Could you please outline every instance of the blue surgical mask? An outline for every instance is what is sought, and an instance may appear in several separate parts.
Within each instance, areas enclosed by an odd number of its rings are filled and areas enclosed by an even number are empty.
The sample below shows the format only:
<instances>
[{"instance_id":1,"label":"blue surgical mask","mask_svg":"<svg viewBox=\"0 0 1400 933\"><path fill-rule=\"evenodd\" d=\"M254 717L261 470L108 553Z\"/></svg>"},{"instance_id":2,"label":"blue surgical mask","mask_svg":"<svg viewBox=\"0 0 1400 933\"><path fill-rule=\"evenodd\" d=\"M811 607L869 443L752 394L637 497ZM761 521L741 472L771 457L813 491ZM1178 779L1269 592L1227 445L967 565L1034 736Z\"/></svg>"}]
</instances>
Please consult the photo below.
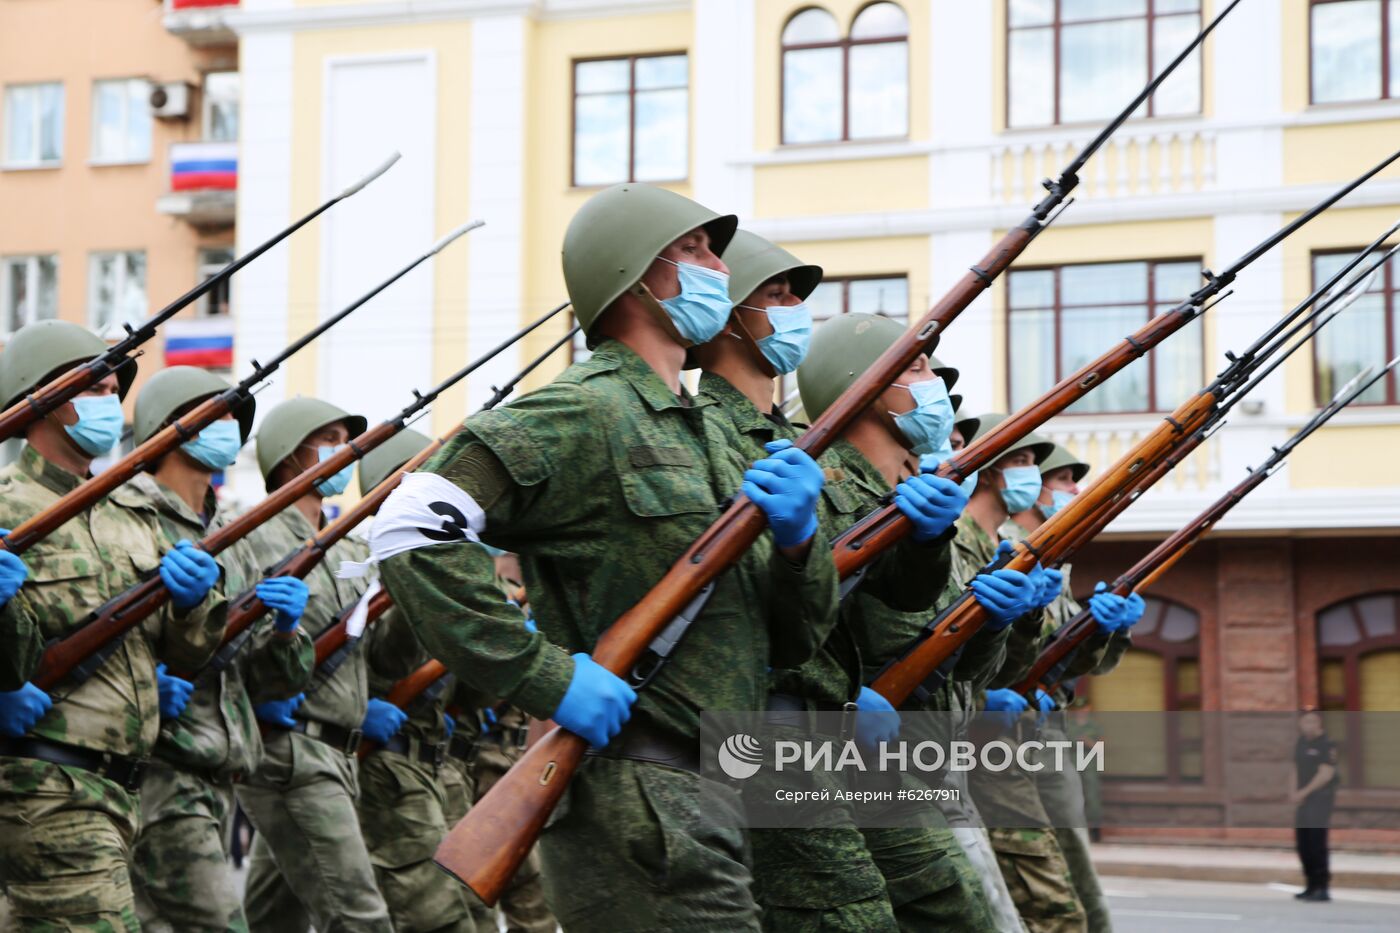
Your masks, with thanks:
<instances>
[{"instance_id":1,"label":"blue surgical mask","mask_svg":"<svg viewBox=\"0 0 1400 933\"><path fill-rule=\"evenodd\" d=\"M1006 487L999 492L1010 514L1017 514L1030 508L1039 496L1042 485L1041 476L1037 466L1019 466L1006 468L1001 471Z\"/></svg>"},{"instance_id":2,"label":"blue surgical mask","mask_svg":"<svg viewBox=\"0 0 1400 933\"><path fill-rule=\"evenodd\" d=\"M760 351L779 375L795 372L807 355L812 331L812 314L805 302L792 306L775 306L763 309L740 306L754 310L761 310L767 315L774 332L756 341Z\"/></svg>"},{"instance_id":3,"label":"blue surgical mask","mask_svg":"<svg viewBox=\"0 0 1400 933\"><path fill-rule=\"evenodd\" d=\"M121 438L124 421L120 398L114 394L98 396L80 396L71 400L79 420L74 424L65 426L66 432L83 451L94 458L109 451Z\"/></svg>"},{"instance_id":4,"label":"blue surgical mask","mask_svg":"<svg viewBox=\"0 0 1400 933\"><path fill-rule=\"evenodd\" d=\"M342 469L331 476L316 483L316 489L324 496L334 496L343 492L347 487L354 469L354 462L353 460ZM324 462L336 453L337 447L323 445L318 447L319 461Z\"/></svg>"},{"instance_id":5,"label":"blue surgical mask","mask_svg":"<svg viewBox=\"0 0 1400 933\"><path fill-rule=\"evenodd\" d=\"M921 457L921 469L935 467L954 456L954 452L949 438L935 453ZM977 471L973 471L958 484L966 495L970 497L975 489L977 481Z\"/></svg>"},{"instance_id":6,"label":"blue surgical mask","mask_svg":"<svg viewBox=\"0 0 1400 933\"><path fill-rule=\"evenodd\" d=\"M508 552L503 549L498 548L483 542L478 542L482 548L486 550L489 555L494 558L503 556Z\"/></svg>"},{"instance_id":7,"label":"blue surgical mask","mask_svg":"<svg viewBox=\"0 0 1400 933\"><path fill-rule=\"evenodd\" d=\"M243 444L240 426L237 421L231 419L216 421L204 428L196 438L181 445L181 449L198 462L216 472L224 470L234 463Z\"/></svg>"},{"instance_id":8,"label":"blue surgical mask","mask_svg":"<svg viewBox=\"0 0 1400 933\"><path fill-rule=\"evenodd\" d=\"M690 263L678 263L659 257L677 267L680 290L678 296L659 300L681 337L692 345L706 344L722 331L733 309L728 294L729 276L725 273Z\"/></svg>"},{"instance_id":9,"label":"blue surgical mask","mask_svg":"<svg viewBox=\"0 0 1400 933\"><path fill-rule=\"evenodd\" d=\"M1039 510L1045 518L1049 518L1067 506L1074 499L1074 494L1061 490L1051 490L1051 503L1038 505Z\"/></svg>"},{"instance_id":10,"label":"blue surgical mask","mask_svg":"<svg viewBox=\"0 0 1400 933\"><path fill-rule=\"evenodd\" d=\"M921 456L937 452L950 437L954 424L954 409L942 379L935 378L926 381L907 384L892 384L909 390L915 403L915 408L903 414L894 414L896 425L908 441L912 452Z\"/></svg>"}]
</instances>

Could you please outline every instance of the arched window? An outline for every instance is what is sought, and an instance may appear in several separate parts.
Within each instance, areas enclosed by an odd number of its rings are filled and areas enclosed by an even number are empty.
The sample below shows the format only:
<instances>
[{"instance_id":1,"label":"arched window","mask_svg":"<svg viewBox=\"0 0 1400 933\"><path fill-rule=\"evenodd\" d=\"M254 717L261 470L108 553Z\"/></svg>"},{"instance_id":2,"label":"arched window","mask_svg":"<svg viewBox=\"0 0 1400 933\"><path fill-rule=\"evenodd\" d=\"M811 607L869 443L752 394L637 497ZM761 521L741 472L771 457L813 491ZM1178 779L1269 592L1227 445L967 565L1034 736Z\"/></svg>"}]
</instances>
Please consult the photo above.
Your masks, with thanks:
<instances>
[{"instance_id":1,"label":"arched window","mask_svg":"<svg viewBox=\"0 0 1400 933\"><path fill-rule=\"evenodd\" d=\"M1198 712L1201 708L1199 615L1187 606L1148 595L1143 617L1132 629L1133 646L1110 674L1090 679L1087 693L1095 713L1145 711ZM1200 720L1196 716L1124 717L1103 722L1105 741L1112 743L1116 762L1131 762L1131 769L1115 768L1115 775L1173 783L1201 781L1202 775Z\"/></svg>"},{"instance_id":2,"label":"arched window","mask_svg":"<svg viewBox=\"0 0 1400 933\"><path fill-rule=\"evenodd\" d=\"M1331 737L1342 748L1338 767L1345 785L1367 787L1400 787L1400 753L1391 736L1382 733L1382 724L1365 713L1400 710L1400 591L1355 597L1322 610L1317 617L1320 701Z\"/></svg>"},{"instance_id":3,"label":"arched window","mask_svg":"<svg viewBox=\"0 0 1400 933\"><path fill-rule=\"evenodd\" d=\"M875 2L861 9L853 20L849 35L843 36L836 18L824 9L812 7L801 10L790 18L782 33L782 143L789 144L904 137L908 132L908 21L904 10L894 2Z\"/></svg>"}]
</instances>

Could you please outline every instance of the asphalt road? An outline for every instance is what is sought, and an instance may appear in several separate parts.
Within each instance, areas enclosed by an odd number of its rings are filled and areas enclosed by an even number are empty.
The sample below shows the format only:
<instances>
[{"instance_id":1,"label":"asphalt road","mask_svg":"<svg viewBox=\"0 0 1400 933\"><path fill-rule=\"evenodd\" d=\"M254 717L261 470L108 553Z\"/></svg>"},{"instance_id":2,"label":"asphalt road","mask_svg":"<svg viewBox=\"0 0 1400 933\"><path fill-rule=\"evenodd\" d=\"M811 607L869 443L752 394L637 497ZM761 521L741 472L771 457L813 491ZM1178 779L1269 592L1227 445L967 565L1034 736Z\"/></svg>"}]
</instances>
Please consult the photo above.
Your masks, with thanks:
<instances>
[{"instance_id":1,"label":"asphalt road","mask_svg":"<svg viewBox=\"0 0 1400 933\"><path fill-rule=\"evenodd\" d=\"M1291 896L1301 888L1282 885L1248 884L1110 877L1100 879L1109 901L1115 933L1206 933L1248 931L1267 931L1273 933L1311 933L1318 930L1359 931L1394 931L1400 928L1400 891L1341 889L1332 891L1332 903L1298 903Z\"/></svg>"}]
</instances>

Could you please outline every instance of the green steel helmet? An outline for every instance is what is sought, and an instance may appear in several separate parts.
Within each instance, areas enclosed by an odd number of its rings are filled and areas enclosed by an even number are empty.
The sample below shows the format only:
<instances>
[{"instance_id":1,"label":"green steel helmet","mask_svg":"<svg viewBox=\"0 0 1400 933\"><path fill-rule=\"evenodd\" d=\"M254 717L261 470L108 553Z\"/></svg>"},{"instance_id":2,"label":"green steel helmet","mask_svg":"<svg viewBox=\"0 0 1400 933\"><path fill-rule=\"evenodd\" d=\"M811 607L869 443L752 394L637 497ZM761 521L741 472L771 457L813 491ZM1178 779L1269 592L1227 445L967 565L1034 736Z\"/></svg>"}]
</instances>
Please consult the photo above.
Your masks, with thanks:
<instances>
[{"instance_id":1,"label":"green steel helmet","mask_svg":"<svg viewBox=\"0 0 1400 933\"><path fill-rule=\"evenodd\" d=\"M758 235L742 230L736 230L722 257L730 272L729 289L731 304L738 305L768 280L780 274L786 274L792 293L805 302L822 279L823 271L819 266L803 263L790 253Z\"/></svg>"},{"instance_id":2,"label":"green steel helmet","mask_svg":"<svg viewBox=\"0 0 1400 933\"><path fill-rule=\"evenodd\" d=\"M0 355L0 395L4 398L2 409L7 409L44 384L50 375L88 361L106 352L109 347L104 340L77 324L60 320L45 320L28 324L13 334ZM129 359L118 367L119 397L124 398L136 375L136 361Z\"/></svg>"},{"instance_id":3,"label":"green steel helmet","mask_svg":"<svg viewBox=\"0 0 1400 933\"><path fill-rule=\"evenodd\" d=\"M428 437L414 430L405 428L372 450L359 461L358 474L361 497L366 495L392 473L432 443Z\"/></svg>"},{"instance_id":4,"label":"green steel helmet","mask_svg":"<svg viewBox=\"0 0 1400 933\"><path fill-rule=\"evenodd\" d=\"M135 402L133 423L135 444L142 444L161 429L181 408L233 388L228 382L202 368L190 366L175 366L157 372L142 387ZM239 424L241 440L246 443L251 433L255 410L255 401L250 395L235 409L234 414Z\"/></svg>"},{"instance_id":5,"label":"green steel helmet","mask_svg":"<svg viewBox=\"0 0 1400 933\"><path fill-rule=\"evenodd\" d=\"M1028 448L1032 450L1037 465L1041 464L1051 453L1055 444L1037 433L1030 432L1018 440L999 456L997 460L1011 453ZM979 439L1010 417L1004 413L986 413L976 417L979 422L977 433L969 439L969 443Z\"/></svg>"},{"instance_id":6,"label":"green steel helmet","mask_svg":"<svg viewBox=\"0 0 1400 933\"><path fill-rule=\"evenodd\" d=\"M959 377L959 371L955 368L942 363L934 354L928 354L932 371L944 381L946 389L951 392ZM959 407L956 402L954 408Z\"/></svg>"},{"instance_id":7,"label":"green steel helmet","mask_svg":"<svg viewBox=\"0 0 1400 933\"><path fill-rule=\"evenodd\" d=\"M961 408L961 396L953 396L957 399L954 403L955 410L954 421L954 426L962 436L965 443L970 443L979 430L980 420L977 416L970 416Z\"/></svg>"},{"instance_id":8,"label":"green steel helmet","mask_svg":"<svg viewBox=\"0 0 1400 933\"><path fill-rule=\"evenodd\" d=\"M563 274L576 319L587 335L606 308L628 289L637 283L666 246L690 231L703 226L710 235L710 249L719 256L726 250L738 224L735 215L720 215L691 200L668 190L638 183L616 184L594 195L575 214L566 231L562 251Z\"/></svg>"},{"instance_id":9,"label":"green steel helmet","mask_svg":"<svg viewBox=\"0 0 1400 933\"><path fill-rule=\"evenodd\" d=\"M807 356L797 371L797 383L806 414L813 419L817 418L868 368L908 330L904 325L885 316L863 313L849 313L830 319L815 329ZM940 364L930 357L936 371Z\"/></svg>"},{"instance_id":10,"label":"green steel helmet","mask_svg":"<svg viewBox=\"0 0 1400 933\"><path fill-rule=\"evenodd\" d=\"M345 422L351 439L363 433L368 425L365 417L350 414L327 402L315 398L299 397L282 402L266 414L258 430L256 441L258 464L265 483L269 481L274 469L297 449L308 436L324 427L339 422Z\"/></svg>"},{"instance_id":11,"label":"green steel helmet","mask_svg":"<svg viewBox=\"0 0 1400 933\"><path fill-rule=\"evenodd\" d=\"M1067 448L1055 443L1051 452L1038 465L1042 476L1055 470L1066 467L1070 467L1073 482L1079 483L1090 470L1090 465L1078 460Z\"/></svg>"}]
</instances>

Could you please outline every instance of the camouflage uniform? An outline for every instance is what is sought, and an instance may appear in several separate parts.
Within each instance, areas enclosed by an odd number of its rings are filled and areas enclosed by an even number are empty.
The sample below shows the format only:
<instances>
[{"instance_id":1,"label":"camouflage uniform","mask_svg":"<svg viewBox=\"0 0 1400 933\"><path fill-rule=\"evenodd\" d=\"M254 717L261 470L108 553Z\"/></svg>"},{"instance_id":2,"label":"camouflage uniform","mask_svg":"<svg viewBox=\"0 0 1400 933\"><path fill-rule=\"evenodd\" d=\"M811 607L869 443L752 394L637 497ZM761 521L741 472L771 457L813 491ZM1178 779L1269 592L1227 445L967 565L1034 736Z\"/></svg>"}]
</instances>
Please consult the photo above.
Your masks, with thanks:
<instances>
[{"instance_id":1,"label":"camouflage uniform","mask_svg":"<svg viewBox=\"0 0 1400 933\"><path fill-rule=\"evenodd\" d=\"M262 740L253 714L252 703L292 696L309 680L313 659L311 640L300 628L289 637L273 635L270 624L260 623L250 645L224 671L197 677L188 705L177 719L163 719L155 754L141 787L141 827L133 852L132 868L142 929L182 931L247 931L239 888L228 859L227 845L234 809L234 782L255 770L262 754ZM206 522L219 509L212 489L207 492L203 513L197 516L183 499L145 473L124 487L161 528L166 547L181 539L197 540L227 521L226 514ZM237 596L262 578L257 558L242 540L219 555L225 592Z\"/></svg>"},{"instance_id":2,"label":"camouflage uniform","mask_svg":"<svg viewBox=\"0 0 1400 933\"><path fill-rule=\"evenodd\" d=\"M439 770L450 767L445 763L447 736L443 718L451 680L450 675L403 708L409 717L394 738L405 747L396 751L374 745L360 764L359 820L366 847L397 933L424 933L438 930L470 933L477 928L464 887L434 865L431 858L447 831L446 794L439 780ZM394 686L394 681L371 671L370 693L383 700ZM428 656L420 654L418 660L425 663Z\"/></svg>"},{"instance_id":3,"label":"camouflage uniform","mask_svg":"<svg viewBox=\"0 0 1400 933\"><path fill-rule=\"evenodd\" d=\"M444 801L443 809L446 827L452 827L464 817L478 796L475 783L474 760L477 750L478 724L475 711L486 699L464 687L453 677L454 688L448 706L454 716L455 728L448 742L445 760L437 775ZM497 933L496 909L485 905L468 887L460 886L462 893L468 904L475 930L479 933ZM533 850L529 860L538 866L538 854ZM522 864L522 874L528 869Z\"/></svg>"},{"instance_id":4,"label":"camouflage uniform","mask_svg":"<svg viewBox=\"0 0 1400 933\"><path fill-rule=\"evenodd\" d=\"M992 847L1008 888L1030 933L1057 933L1087 929L1086 914L1073 886L1072 876L1049 819L1037 793L1034 776L1012 767L1000 772L980 768L970 772L970 790L987 825ZM1037 654L1048 615L1048 609L1025 614L1008 626L1007 659L989 686L997 688L1014 686L1024 675ZM993 561L998 543L987 535L967 513L960 520L956 543L967 565L981 567ZM1024 718L1015 727L1024 728Z\"/></svg>"},{"instance_id":5,"label":"camouflage uniform","mask_svg":"<svg viewBox=\"0 0 1400 933\"><path fill-rule=\"evenodd\" d=\"M237 789L238 798L258 832L251 852L244 904L251 929L302 933L312 924L319 929L387 933L393 928L359 827L355 800L358 793L356 756L307 734L273 728L265 731L265 754L259 770ZM395 623L392 613L370 627L359 645L329 678L315 674L296 717L318 730L328 726L348 731L360 729L369 699L367 659L379 674L396 679L412 671L419 649L406 627ZM347 537L336 543L305 579L311 594L300 624L313 639L332 624L341 609L356 601L364 587L362 580L335 578L341 560L363 561L368 552L363 542ZM316 531L294 505L260 526L248 539L256 552L275 560L301 546Z\"/></svg>"},{"instance_id":6,"label":"camouflage uniform","mask_svg":"<svg viewBox=\"0 0 1400 933\"><path fill-rule=\"evenodd\" d=\"M381 566L387 584L432 653L474 688L505 699L540 719L554 713L574 673L568 652L589 650L613 621L633 606L720 514L721 503L741 487L744 445L710 399L677 397L648 364L621 343L603 338L590 359L573 365L549 386L472 419L427 467L462 488L485 511L484 541L519 554L542 635L526 632L494 586L491 559L483 548L449 544L418 548L390 558ZM681 752L696 747L702 709L757 709L766 696L765 667L799 664L815 653L835 618L836 584L827 541L819 531L804 566L792 564L765 535L718 581L712 597L680 649L639 696L628 725L607 750L584 760L541 838L546 892L563 926L572 930L755 929L757 916L738 811L701 810L699 774L622 756L623 745L638 736Z\"/></svg>"},{"instance_id":7,"label":"camouflage uniform","mask_svg":"<svg viewBox=\"0 0 1400 933\"><path fill-rule=\"evenodd\" d=\"M15 926L31 930L139 929L128 867L139 818L136 795L96 773L28 758L0 757L0 882L9 898ZM91 610L136 584L159 566L161 537L147 513L133 512L130 492L120 488L36 544L24 557L31 571L27 583L0 611L0 654L24 661L6 672L15 680L0 685L0 690L16 690L32 675L45 641L72 633ZM227 605L217 589L192 610L182 612L167 604L116 645L113 655L82 686L59 686L53 707L28 734L39 739L134 759L147 758L155 744L159 727L156 656L179 668L196 668L211 656L222 630ZM17 461L0 470L0 527L14 528L81 484L80 478L46 461L35 449L26 445Z\"/></svg>"}]
</instances>

